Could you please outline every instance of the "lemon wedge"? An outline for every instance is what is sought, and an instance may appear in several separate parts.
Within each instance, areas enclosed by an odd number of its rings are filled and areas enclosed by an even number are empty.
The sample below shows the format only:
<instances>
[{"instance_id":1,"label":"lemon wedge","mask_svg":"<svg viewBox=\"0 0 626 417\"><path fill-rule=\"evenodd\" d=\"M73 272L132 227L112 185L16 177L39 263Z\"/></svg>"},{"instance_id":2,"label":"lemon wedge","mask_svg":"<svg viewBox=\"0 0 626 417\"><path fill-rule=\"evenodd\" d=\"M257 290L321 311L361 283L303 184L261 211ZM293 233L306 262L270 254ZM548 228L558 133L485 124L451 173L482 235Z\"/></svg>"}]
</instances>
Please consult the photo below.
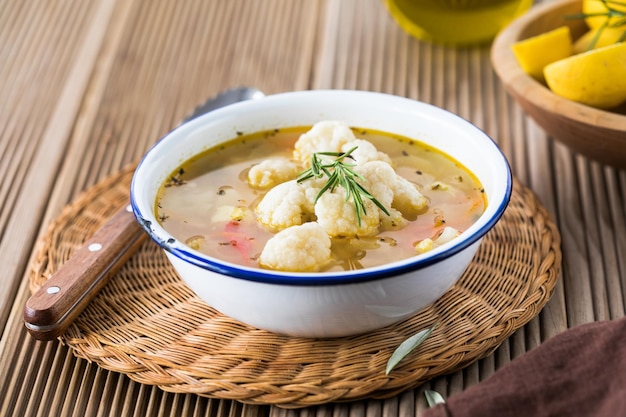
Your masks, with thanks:
<instances>
[{"instance_id":1,"label":"lemon wedge","mask_svg":"<svg viewBox=\"0 0 626 417\"><path fill-rule=\"evenodd\" d=\"M574 53L581 53L589 50L611 45L623 40L626 40L626 27L607 27L605 28L594 28L589 30L574 42ZM594 48L589 48L594 40L595 40Z\"/></svg>"},{"instance_id":2,"label":"lemon wedge","mask_svg":"<svg viewBox=\"0 0 626 417\"><path fill-rule=\"evenodd\" d=\"M548 86L555 94L574 101L601 109L610 109L617 106L626 101L626 43L618 43L574 55L554 62L546 66L544 70L545 79Z\"/></svg>"},{"instance_id":3,"label":"lemon wedge","mask_svg":"<svg viewBox=\"0 0 626 417\"><path fill-rule=\"evenodd\" d=\"M511 46L513 52L522 69L528 74L539 81L544 81L544 67L549 64L558 60L571 56L573 52L573 45L570 30L568 26L563 26L517 42Z\"/></svg>"}]
</instances>

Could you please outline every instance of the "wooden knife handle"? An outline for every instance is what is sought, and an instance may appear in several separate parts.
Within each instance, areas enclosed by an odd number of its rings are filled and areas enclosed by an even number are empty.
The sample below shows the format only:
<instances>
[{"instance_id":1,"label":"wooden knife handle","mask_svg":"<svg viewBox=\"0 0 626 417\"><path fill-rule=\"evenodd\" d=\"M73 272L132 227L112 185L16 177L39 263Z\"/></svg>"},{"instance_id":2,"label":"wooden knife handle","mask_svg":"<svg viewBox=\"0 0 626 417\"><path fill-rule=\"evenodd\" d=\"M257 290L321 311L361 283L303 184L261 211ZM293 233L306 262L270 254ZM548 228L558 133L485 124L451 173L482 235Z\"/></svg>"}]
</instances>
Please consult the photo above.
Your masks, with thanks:
<instances>
[{"instance_id":1,"label":"wooden knife handle","mask_svg":"<svg viewBox=\"0 0 626 417\"><path fill-rule=\"evenodd\" d=\"M24 321L29 332L36 338L42 340L51 340L62 334L108 281L142 244L146 236L135 218L129 205L121 209L110 219L54 273L50 279L27 300L24 309Z\"/></svg>"}]
</instances>

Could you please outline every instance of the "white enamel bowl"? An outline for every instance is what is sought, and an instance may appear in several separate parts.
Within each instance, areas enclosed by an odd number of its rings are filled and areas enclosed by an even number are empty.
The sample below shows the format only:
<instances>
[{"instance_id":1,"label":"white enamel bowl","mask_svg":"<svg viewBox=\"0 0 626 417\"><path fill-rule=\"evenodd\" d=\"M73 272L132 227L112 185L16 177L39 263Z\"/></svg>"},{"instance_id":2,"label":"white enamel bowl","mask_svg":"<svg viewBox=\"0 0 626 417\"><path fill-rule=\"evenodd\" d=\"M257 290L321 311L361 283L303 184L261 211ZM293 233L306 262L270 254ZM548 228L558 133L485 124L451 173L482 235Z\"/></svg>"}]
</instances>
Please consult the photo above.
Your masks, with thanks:
<instances>
[{"instance_id":1,"label":"white enamel bowl","mask_svg":"<svg viewBox=\"0 0 626 417\"><path fill-rule=\"evenodd\" d=\"M230 317L258 328L288 335L310 337L333 337L357 334L381 328L409 317L438 299L458 280L471 261L483 237L498 221L509 202L512 184L510 168L500 149L485 133L458 116L436 107L410 99L378 93L359 91L316 90L279 94L236 104L214 111L179 127L160 140L143 158L134 175L131 187L131 202L138 221L155 242L161 245L174 268L191 289L210 306ZM297 273L277 272L234 265L195 251L176 239L160 226L155 217L154 208L157 190L171 172L187 159L208 148L214 147L237 136L237 132L253 132L283 127L310 125L322 120L342 120L353 126L375 129L411 137L442 150L460 162L475 174L484 187L488 202L486 210L476 223L454 240L427 253L402 261L364 270L336 273Z\"/></svg>"}]
</instances>

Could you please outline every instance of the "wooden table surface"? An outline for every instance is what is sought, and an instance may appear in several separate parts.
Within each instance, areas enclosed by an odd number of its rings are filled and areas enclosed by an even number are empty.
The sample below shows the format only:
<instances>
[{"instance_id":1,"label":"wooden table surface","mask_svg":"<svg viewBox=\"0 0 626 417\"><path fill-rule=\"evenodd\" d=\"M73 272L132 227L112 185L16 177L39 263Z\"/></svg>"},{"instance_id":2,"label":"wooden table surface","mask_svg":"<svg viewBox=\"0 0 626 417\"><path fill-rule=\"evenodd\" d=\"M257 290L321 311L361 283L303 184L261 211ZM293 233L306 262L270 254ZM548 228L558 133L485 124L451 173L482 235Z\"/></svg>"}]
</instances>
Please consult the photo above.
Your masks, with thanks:
<instances>
[{"instance_id":1,"label":"wooden table surface","mask_svg":"<svg viewBox=\"0 0 626 417\"><path fill-rule=\"evenodd\" d=\"M458 49L420 42L404 33L390 18L380 0L84 0L2 0L0 6L0 214L0 416L293 416L334 415L357 416L416 416L426 407L423 389L433 389L447 397L483 380L508 362L568 328L588 322L623 317L626 303L626 172L601 165L574 154L545 135L506 94L491 67L489 45ZM475 123L495 139L509 158L515 177L534 191L561 230L563 257L562 273L553 297L539 315L502 344L493 354L456 373L436 378L423 387L386 400L373 400L289 410L268 406L255 406L185 394L170 394L77 358L61 342L37 342L25 331L21 313L29 292L27 285L29 266L40 237L59 212L85 189L140 158L146 150L200 102L222 90L239 85L254 85L268 94L294 90L331 88L380 91L418 99L450 110Z\"/></svg>"}]
</instances>

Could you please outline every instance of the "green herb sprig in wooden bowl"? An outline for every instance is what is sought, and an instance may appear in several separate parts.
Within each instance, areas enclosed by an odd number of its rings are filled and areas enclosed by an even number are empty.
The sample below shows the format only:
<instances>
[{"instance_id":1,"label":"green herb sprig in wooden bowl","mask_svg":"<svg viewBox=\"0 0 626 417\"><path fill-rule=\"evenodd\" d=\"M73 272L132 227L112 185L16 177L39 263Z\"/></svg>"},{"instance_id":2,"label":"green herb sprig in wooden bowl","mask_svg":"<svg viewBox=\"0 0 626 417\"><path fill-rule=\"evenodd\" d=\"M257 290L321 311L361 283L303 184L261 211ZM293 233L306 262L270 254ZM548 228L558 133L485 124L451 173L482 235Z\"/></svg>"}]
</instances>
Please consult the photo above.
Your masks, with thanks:
<instances>
[{"instance_id":1,"label":"green herb sprig in wooden bowl","mask_svg":"<svg viewBox=\"0 0 626 417\"><path fill-rule=\"evenodd\" d=\"M588 0L583 2L583 11L565 16L566 19L584 19L590 29L589 33L583 36L584 42L578 41L579 45L575 45L576 52L580 52L609 44L622 42L626 41L626 2L615 0Z\"/></svg>"}]
</instances>

